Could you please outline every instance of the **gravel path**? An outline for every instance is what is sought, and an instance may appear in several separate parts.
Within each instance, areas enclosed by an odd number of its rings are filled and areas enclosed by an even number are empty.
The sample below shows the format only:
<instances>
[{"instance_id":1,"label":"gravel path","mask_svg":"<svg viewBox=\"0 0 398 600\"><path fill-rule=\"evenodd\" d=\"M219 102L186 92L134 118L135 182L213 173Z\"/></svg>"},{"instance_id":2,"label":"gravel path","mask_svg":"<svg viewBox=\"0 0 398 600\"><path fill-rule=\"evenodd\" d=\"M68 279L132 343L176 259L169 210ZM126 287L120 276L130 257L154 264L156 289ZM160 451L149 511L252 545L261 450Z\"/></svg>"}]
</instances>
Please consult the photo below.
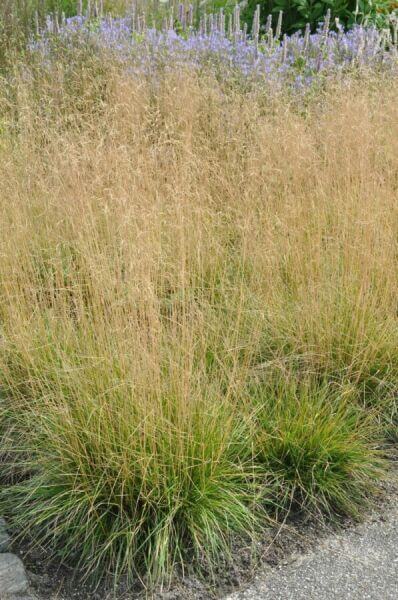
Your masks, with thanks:
<instances>
[{"instance_id":1,"label":"gravel path","mask_svg":"<svg viewBox=\"0 0 398 600\"><path fill-rule=\"evenodd\" d=\"M259 574L250 588L230 595L226 600L389 600L398 599L398 501L382 516L378 515L373 519L355 528L327 538L312 552L293 558L291 562Z\"/></svg>"}]
</instances>

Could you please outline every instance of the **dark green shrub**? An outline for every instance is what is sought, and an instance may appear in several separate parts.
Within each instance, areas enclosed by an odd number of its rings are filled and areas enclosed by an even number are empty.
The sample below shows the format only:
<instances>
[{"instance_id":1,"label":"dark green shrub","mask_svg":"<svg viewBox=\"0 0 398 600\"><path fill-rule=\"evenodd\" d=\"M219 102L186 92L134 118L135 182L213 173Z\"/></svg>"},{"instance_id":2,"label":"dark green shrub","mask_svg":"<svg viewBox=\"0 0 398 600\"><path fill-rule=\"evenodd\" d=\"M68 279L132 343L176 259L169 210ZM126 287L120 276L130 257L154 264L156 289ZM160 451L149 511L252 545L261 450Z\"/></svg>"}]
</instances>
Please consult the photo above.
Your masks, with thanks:
<instances>
[{"instance_id":1,"label":"dark green shrub","mask_svg":"<svg viewBox=\"0 0 398 600\"><path fill-rule=\"evenodd\" d=\"M332 23L337 16L343 26L351 26L356 22L360 23L365 21L381 24L392 5L391 0L377 0L373 2L368 0L248 0L246 9L244 11L244 18L251 23L256 6L260 3L261 11L261 21L265 24L268 14L274 15L274 23L280 11L283 11L283 31L289 33L305 27L308 22L315 31L318 22L322 20L328 9L331 9Z\"/></svg>"}]
</instances>

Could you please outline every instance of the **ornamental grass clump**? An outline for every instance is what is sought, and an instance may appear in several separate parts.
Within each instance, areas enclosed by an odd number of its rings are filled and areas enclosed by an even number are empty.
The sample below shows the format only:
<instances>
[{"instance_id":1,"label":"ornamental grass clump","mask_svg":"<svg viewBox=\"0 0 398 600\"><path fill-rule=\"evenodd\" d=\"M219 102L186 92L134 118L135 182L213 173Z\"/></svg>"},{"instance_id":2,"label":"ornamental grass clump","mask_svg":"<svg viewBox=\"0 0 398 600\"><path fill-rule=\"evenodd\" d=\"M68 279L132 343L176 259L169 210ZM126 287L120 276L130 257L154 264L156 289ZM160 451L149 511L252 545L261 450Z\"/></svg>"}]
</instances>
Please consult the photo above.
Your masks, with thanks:
<instances>
[{"instance_id":1,"label":"ornamental grass clump","mask_svg":"<svg viewBox=\"0 0 398 600\"><path fill-rule=\"evenodd\" d=\"M209 571L230 555L237 538L250 544L261 533L268 516L290 505L355 515L385 469L374 446L385 442L380 426L386 423L392 440L396 429L396 402L398 386L397 257L397 110L394 71L359 70L305 97L264 93L261 86L230 85L211 70L163 69L161 77L147 77L133 70L128 75L118 59L96 53L87 35L88 44L72 45L43 62L27 59L0 78L0 325L0 379L1 479L0 508L17 535L24 536L48 558L58 560L99 581L103 576L140 578L149 585L169 578L188 563Z\"/></svg>"},{"instance_id":2,"label":"ornamental grass clump","mask_svg":"<svg viewBox=\"0 0 398 600\"><path fill-rule=\"evenodd\" d=\"M282 511L299 510L356 515L368 500L371 493L370 482L378 479L383 471L383 460L375 442L377 438L376 419L358 408L353 389L349 386L332 389L328 383L315 384L310 380L300 382L283 380L270 386L266 382L251 391L258 408L258 434L256 438L259 459L267 470L273 473L277 481L277 496L275 504Z\"/></svg>"},{"instance_id":3,"label":"ornamental grass clump","mask_svg":"<svg viewBox=\"0 0 398 600\"><path fill-rule=\"evenodd\" d=\"M107 325L107 333L98 331L100 322L59 330L46 313L35 340L25 340L24 351L29 354L27 365L13 353L8 395L19 408L4 405L4 421L10 425L4 443L9 443L11 457L10 474L14 478L13 485L3 488L1 504L20 535L28 535L35 548L44 547L65 564L74 565L90 580L111 576L117 581L123 576L130 580L141 578L149 585L166 579L173 570L192 559L211 569L221 555L226 561L233 534L250 539L258 530L260 488L247 444L250 429L244 419L237 420L225 391L215 382L201 383L200 369L192 365L186 342L174 353L168 345L162 361L153 348L145 351L141 338L138 353L126 343L120 332ZM140 334L135 327L129 334L137 345ZM20 386L18 375L24 379Z\"/></svg>"}]
</instances>

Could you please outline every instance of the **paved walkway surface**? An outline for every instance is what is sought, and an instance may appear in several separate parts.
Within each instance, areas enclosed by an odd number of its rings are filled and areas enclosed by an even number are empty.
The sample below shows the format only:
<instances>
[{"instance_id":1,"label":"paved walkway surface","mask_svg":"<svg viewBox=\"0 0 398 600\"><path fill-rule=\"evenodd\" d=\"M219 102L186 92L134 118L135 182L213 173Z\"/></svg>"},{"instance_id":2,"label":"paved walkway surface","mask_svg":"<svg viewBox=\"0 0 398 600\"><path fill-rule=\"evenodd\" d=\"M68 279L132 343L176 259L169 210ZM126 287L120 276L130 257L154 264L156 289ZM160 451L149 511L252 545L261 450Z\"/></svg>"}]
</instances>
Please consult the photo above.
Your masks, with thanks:
<instances>
[{"instance_id":1,"label":"paved walkway surface","mask_svg":"<svg viewBox=\"0 0 398 600\"><path fill-rule=\"evenodd\" d=\"M291 564L281 566L259 574L250 588L230 595L227 600L388 600L398 600L398 501L395 506L389 508L383 516L323 540L318 547L309 553L296 558Z\"/></svg>"}]
</instances>

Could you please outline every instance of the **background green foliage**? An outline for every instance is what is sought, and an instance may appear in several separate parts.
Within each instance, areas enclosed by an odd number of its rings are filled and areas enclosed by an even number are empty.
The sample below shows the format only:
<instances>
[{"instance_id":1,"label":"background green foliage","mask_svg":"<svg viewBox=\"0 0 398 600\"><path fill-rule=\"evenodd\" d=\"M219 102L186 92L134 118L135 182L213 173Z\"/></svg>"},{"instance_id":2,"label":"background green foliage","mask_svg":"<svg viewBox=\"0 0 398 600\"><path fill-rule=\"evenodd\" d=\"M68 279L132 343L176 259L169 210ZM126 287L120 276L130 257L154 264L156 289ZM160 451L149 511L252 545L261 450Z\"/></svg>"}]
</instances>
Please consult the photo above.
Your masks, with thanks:
<instances>
[{"instance_id":1,"label":"background green foliage","mask_svg":"<svg viewBox=\"0 0 398 600\"><path fill-rule=\"evenodd\" d=\"M277 0L248 0L246 8L243 12L245 18L251 23L256 6L260 3L261 9L261 20L264 24L268 15L272 13L275 22L278 12L283 11L283 31L290 33L296 30L305 28L306 23L310 23L313 31L316 27L318 22L322 20L328 9L332 12L332 23L337 16L344 26L351 26L356 22L361 23L365 21L383 25L387 14L392 7L392 0Z\"/></svg>"}]
</instances>

